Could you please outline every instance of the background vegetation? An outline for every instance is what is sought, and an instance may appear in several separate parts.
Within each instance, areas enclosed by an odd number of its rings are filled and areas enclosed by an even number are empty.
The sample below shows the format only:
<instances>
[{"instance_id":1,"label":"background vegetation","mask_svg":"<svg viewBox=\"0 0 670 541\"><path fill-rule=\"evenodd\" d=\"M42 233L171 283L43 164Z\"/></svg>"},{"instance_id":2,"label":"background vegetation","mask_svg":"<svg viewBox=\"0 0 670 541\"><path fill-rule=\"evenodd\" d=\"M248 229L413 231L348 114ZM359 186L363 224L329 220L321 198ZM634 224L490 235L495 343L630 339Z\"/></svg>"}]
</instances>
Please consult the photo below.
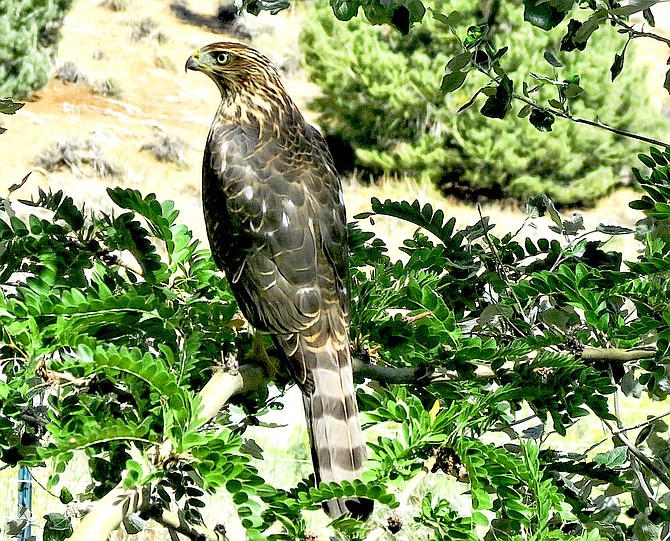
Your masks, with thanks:
<instances>
[{"instance_id":1,"label":"background vegetation","mask_svg":"<svg viewBox=\"0 0 670 541\"><path fill-rule=\"evenodd\" d=\"M631 140L573 123L555 124L551 138L540 132L525 119L510 113L502 122L492 122L473 107L456 113L488 80L482 73L469 77L458 91L446 95L441 87L446 66L467 63L470 55L462 56L462 41L450 28L427 13L421 25L405 35L386 26L373 26L361 17L343 23L333 19L331 7L322 2L314 4L300 38L310 78L320 86L324 94L312 103L321 116L319 121L327 134L354 148L356 165L377 175L384 174L431 179L447 192L467 197L514 198L521 200L544 192L561 205L590 204L627 180L631 170L626 157L642 148ZM625 130L663 134L668 130L652 111L643 70L625 70L619 77L615 91L610 78L610 63L622 45L615 28L605 28L593 36L590 46L581 53L559 52L562 34L559 28L548 33L523 21L523 10L519 2L475 2L461 0L423 3L446 14L457 10L461 15L460 27L488 23L492 48L510 47L503 63L510 77L534 86L540 82L529 74L561 81L577 75L584 91L570 99L570 108L574 115L588 114ZM558 69L542 58L548 50L563 64ZM559 98L555 88L544 88L542 99Z\"/></svg>"},{"instance_id":2,"label":"background vegetation","mask_svg":"<svg viewBox=\"0 0 670 541\"><path fill-rule=\"evenodd\" d=\"M63 18L72 5L74 0L46 0L37 2L33 0L11 0L0 4L0 97L26 98L46 84L58 41L60 28Z\"/></svg>"}]
</instances>

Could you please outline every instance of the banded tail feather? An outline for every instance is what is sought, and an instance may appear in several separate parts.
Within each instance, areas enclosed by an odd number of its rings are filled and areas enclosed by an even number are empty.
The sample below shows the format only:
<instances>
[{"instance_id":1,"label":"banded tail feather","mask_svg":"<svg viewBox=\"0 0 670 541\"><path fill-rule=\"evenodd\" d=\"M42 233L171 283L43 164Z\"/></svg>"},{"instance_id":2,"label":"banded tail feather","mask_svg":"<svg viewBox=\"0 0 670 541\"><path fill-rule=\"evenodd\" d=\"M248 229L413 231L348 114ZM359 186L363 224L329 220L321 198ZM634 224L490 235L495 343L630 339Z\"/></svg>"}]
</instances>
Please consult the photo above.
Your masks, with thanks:
<instances>
[{"instance_id":1,"label":"banded tail feather","mask_svg":"<svg viewBox=\"0 0 670 541\"><path fill-rule=\"evenodd\" d=\"M290 358L292 367L304 367L304 374L296 373L296 378L301 388L316 482L330 482L353 481L361 477L363 463L367 457L366 446L359 419L348 341L338 341L329 336L325 340L303 335L293 335L288 343L280 339L279 343ZM367 518L373 510L373 501L366 499L353 497L324 502L323 508L330 517L335 518L345 513L361 519ZM288 346L293 341L293 347Z\"/></svg>"}]
</instances>

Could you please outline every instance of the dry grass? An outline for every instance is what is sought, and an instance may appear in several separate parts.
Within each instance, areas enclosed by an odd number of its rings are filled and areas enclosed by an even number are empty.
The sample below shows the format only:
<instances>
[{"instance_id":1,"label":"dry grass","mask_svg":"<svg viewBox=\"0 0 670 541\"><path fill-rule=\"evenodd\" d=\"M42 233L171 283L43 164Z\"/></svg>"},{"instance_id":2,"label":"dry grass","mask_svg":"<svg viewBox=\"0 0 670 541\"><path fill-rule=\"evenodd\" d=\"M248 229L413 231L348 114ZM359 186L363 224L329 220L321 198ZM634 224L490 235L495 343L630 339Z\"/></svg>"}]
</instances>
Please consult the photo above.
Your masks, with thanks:
<instances>
[{"instance_id":1,"label":"dry grass","mask_svg":"<svg viewBox=\"0 0 670 541\"><path fill-rule=\"evenodd\" d=\"M94 81L91 85L91 90L96 94L107 97L118 99L123 96L123 92L120 83L112 77Z\"/></svg>"},{"instance_id":2,"label":"dry grass","mask_svg":"<svg viewBox=\"0 0 670 541\"><path fill-rule=\"evenodd\" d=\"M75 62L67 61L59 65L54 72L53 77L65 83L81 85L84 85L88 83L88 76L79 68Z\"/></svg>"},{"instance_id":3,"label":"dry grass","mask_svg":"<svg viewBox=\"0 0 670 541\"><path fill-rule=\"evenodd\" d=\"M185 163L185 156L186 144L181 138L164 134L156 134L152 139L141 146L140 150L148 153L161 162L167 162L176 164L182 167Z\"/></svg>"},{"instance_id":4,"label":"dry grass","mask_svg":"<svg viewBox=\"0 0 670 541\"><path fill-rule=\"evenodd\" d=\"M129 37L131 41L137 42L153 40L160 44L162 44L168 41L168 39L165 33L159 29L158 23L152 17L145 17L141 19L130 21L128 24L131 29Z\"/></svg>"},{"instance_id":5,"label":"dry grass","mask_svg":"<svg viewBox=\"0 0 670 541\"><path fill-rule=\"evenodd\" d=\"M123 170L119 165L105 157L100 147L95 143L89 140L82 141L77 136L64 136L45 147L35 158L34 164L49 172L59 171L66 168L75 175L80 177L84 175L82 169L86 166L97 176L104 179L115 179L122 176Z\"/></svg>"},{"instance_id":6,"label":"dry grass","mask_svg":"<svg viewBox=\"0 0 670 541\"><path fill-rule=\"evenodd\" d=\"M100 2L100 6L101 6L115 12L126 11L130 4L129 0L103 0Z\"/></svg>"}]
</instances>

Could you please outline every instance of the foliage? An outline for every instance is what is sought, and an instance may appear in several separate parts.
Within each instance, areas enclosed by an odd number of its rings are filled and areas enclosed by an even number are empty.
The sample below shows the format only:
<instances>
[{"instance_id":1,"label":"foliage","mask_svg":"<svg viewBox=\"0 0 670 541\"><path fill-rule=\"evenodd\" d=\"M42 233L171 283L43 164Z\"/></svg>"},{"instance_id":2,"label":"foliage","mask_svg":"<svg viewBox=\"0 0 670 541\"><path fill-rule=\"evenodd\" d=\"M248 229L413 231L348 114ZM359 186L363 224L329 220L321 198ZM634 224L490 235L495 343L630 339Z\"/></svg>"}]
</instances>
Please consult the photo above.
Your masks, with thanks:
<instances>
[{"instance_id":1,"label":"foliage","mask_svg":"<svg viewBox=\"0 0 670 541\"><path fill-rule=\"evenodd\" d=\"M521 116L505 114L511 108L512 78L518 90L526 80L529 88L544 86L532 95L545 100L564 95L545 81L577 81L568 91L567 106L573 115L587 115L629 130L658 132L660 124L652 117L642 72L624 71L619 77L616 92L612 90L608 66L621 41L614 30L605 28L592 37L592 46L578 54L559 52L561 34L558 30L548 33L524 23L520 7L515 2L502 2L495 12L468 0L423 2L436 9L436 16L427 16L406 35L385 27L373 27L359 17L343 24L334 20L330 9L321 1L310 14L300 39L311 79L321 87L324 95L313 102L320 114L320 123L328 135L352 144L358 166L380 173L431 179L450 192L497 197L513 197L522 200L544 192L559 204L591 203L622 182L628 156L639 147L613 134L571 122L559 122L542 129L554 129L551 137L538 130L537 111L528 123L529 105ZM496 98L488 77L474 68L484 62L493 74L494 59L504 66L508 95ZM486 85L491 91L480 114L473 107L461 111ZM561 61L561 68L550 65L542 55L548 51ZM450 17L438 15L456 10ZM490 120L491 115L505 120Z\"/></svg>"},{"instance_id":2,"label":"foliage","mask_svg":"<svg viewBox=\"0 0 670 541\"><path fill-rule=\"evenodd\" d=\"M59 37L59 31L64 17L72 6L73 0L17 0L0 4L0 96L6 97L25 98L44 86L48 79L48 74Z\"/></svg>"},{"instance_id":3,"label":"foliage","mask_svg":"<svg viewBox=\"0 0 670 541\"><path fill-rule=\"evenodd\" d=\"M22 108L24 104L16 102L8 98L0 98L0 114L8 115L15 114L18 110ZM7 130L0 125L0 134L4 133Z\"/></svg>"},{"instance_id":4,"label":"foliage","mask_svg":"<svg viewBox=\"0 0 670 541\"><path fill-rule=\"evenodd\" d=\"M494 236L487 219L461 230L439 210L417 203L372 200L372 212L357 218L363 220L385 215L415 223L420 229L404 243L405 262L391 262L382 241L354 226L352 230L352 340L357 357L372 359L377 367L411 370L416 376L408 386L373 380L359 397L372 437L367 471L362 481L313 487L308 479L285 491L269 485L255 465L264 452L244 434L275 401L264 392L222 411L213 423L204 424L198 416L201 400L197 392L230 355L242 359L251 346L228 287L189 230L178 223L173 204L126 189L109 189L109 196L122 210L115 214L91 213L61 193L40 192L36 201L3 201L0 228L1 333L0 446L3 463L37 466L50 459L56 465L48 486L57 487L73 453L84 452L94 481L92 494L99 499L117 484L150 486L160 507L177 503L188 522L201 522L203 493L227 491L250 539L258 539L274 522L282 525L269 539L303 538L307 526L301 511L318 509L320 502L346 494L375 498L380 516L395 508L406 518L400 535L434 539L478 539L493 535L519 540L523 532L533 539L647 539L637 532L650 525L659 532L669 520L667 475L663 475L669 429L662 419L651 418L627 438L619 432L605 453L564 453L551 435L566 436L581 417L600 418L615 430L621 416L608 397L624 394L664 401L669 390L670 304L668 300L670 193L670 151L640 157L653 173L634 172L647 195L633 204L647 215L639 231L646 249L622 271L621 256L581 229L579 219L563 219L546 197L531 201L529 221L548 215L563 241ZM333 522L343 539L363 539L375 526L344 518ZM407 487L426 476L439 488L411 505ZM470 511L465 512L440 494L448 485L467 495ZM649 346L635 355L607 361L606 351ZM607 236L633 233L625 228L603 225L597 229ZM152 453L168 441L170 454L156 461ZM18 213L26 204L35 214Z\"/></svg>"}]
</instances>

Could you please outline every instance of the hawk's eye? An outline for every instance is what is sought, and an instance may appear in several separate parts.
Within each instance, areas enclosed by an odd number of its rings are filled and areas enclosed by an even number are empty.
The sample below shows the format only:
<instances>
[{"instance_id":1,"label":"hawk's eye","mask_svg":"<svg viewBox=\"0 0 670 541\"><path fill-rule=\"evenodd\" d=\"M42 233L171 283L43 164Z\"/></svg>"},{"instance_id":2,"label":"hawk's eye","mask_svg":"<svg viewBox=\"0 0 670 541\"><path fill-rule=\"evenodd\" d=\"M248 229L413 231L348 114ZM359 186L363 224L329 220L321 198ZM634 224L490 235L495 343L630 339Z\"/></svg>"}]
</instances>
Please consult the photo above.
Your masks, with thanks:
<instances>
[{"instance_id":1,"label":"hawk's eye","mask_svg":"<svg viewBox=\"0 0 670 541\"><path fill-rule=\"evenodd\" d=\"M229 58L229 54L226 52L221 52L216 55L216 62L220 65L226 64L228 62Z\"/></svg>"}]
</instances>

